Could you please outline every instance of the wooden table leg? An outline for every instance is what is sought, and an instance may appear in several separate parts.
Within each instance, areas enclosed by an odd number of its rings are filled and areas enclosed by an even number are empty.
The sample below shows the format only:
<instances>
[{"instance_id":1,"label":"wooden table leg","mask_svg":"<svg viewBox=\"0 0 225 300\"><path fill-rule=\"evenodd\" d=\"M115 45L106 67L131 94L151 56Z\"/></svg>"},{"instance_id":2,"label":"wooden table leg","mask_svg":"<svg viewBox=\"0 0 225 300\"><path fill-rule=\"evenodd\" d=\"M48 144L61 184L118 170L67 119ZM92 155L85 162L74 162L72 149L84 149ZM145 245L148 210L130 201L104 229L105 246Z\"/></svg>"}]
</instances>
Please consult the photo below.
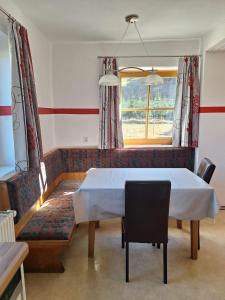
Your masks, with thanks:
<instances>
[{"instance_id":1,"label":"wooden table leg","mask_svg":"<svg viewBox=\"0 0 225 300\"><path fill-rule=\"evenodd\" d=\"M93 258L94 257L94 253L95 239L95 235L96 221L91 221L89 222L88 237L88 256L89 258Z\"/></svg>"},{"instance_id":2,"label":"wooden table leg","mask_svg":"<svg viewBox=\"0 0 225 300\"><path fill-rule=\"evenodd\" d=\"M196 260L197 260L198 256L198 226L199 222L197 221L195 221L191 220L190 223L190 233L191 237L190 235L191 241L191 259Z\"/></svg>"}]
</instances>

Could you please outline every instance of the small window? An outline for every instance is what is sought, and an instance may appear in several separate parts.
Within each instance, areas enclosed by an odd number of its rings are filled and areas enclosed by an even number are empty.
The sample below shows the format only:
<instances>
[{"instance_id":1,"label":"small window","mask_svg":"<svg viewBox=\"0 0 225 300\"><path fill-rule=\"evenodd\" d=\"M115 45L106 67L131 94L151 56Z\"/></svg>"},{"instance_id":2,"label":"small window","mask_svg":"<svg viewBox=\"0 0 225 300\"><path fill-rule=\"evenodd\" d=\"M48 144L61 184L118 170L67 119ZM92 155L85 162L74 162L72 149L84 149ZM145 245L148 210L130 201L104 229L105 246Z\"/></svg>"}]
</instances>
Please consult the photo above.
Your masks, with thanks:
<instances>
[{"instance_id":1,"label":"small window","mask_svg":"<svg viewBox=\"0 0 225 300\"><path fill-rule=\"evenodd\" d=\"M163 79L163 84L155 86L147 86L145 83L145 77L150 74L146 71L124 71L120 72L121 82L121 104L122 126L125 145L149 145L153 144L170 145L172 142L172 130L176 93L177 70L173 71L162 70L157 72Z\"/></svg>"}]
</instances>

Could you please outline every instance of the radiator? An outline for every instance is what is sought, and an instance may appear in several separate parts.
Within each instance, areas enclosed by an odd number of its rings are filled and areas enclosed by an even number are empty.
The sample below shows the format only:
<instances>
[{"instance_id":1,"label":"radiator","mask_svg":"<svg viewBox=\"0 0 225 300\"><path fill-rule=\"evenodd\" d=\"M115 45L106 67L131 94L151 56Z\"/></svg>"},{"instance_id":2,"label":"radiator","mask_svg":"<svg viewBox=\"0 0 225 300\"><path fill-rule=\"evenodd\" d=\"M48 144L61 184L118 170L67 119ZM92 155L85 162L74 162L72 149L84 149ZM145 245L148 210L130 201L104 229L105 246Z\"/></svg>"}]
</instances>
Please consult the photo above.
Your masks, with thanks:
<instances>
[{"instance_id":1,"label":"radiator","mask_svg":"<svg viewBox=\"0 0 225 300\"><path fill-rule=\"evenodd\" d=\"M10 210L6 211L1 211L0 214L0 242L15 242L15 235L14 222L14 218L16 215L16 211ZM21 277L21 281L18 285L10 299L15 300L13 299L20 300L18 299L26 300L25 282L23 264L22 264L20 268Z\"/></svg>"},{"instance_id":2,"label":"radiator","mask_svg":"<svg viewBox=\"0 0 225 300\"><path fill-rule=\"evenodd\" d=\"M0 242L14 242L15 240L14 220L15 215L16 217L16 212L14 211L3 211L5 212L0 212Z\"/></svg>"}]
</instances>

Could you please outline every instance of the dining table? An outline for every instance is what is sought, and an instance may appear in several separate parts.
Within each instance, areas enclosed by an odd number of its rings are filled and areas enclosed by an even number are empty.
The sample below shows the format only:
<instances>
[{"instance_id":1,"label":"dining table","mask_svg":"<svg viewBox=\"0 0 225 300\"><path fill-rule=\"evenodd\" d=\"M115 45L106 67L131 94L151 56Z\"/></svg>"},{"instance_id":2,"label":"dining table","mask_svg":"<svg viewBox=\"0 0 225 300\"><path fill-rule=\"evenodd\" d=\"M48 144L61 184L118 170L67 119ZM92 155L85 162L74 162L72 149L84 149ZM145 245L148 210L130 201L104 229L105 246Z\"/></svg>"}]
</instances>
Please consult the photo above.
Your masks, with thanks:
<instances>
[{"instance_id":1,"label":"dining table","mask_svg":"<svg viewBox=\"0 0 225 300\"><path fill-rule=\"evenodd\" d=\"M89 222L88 237L88 258L94 258L95 234L96 223L101 220L105 220L124 216L125 210L125 182L131 180L139 181L164 180L169 180L171 183L171 192L170 199L169 216L179 220L186 220L190 221L190 230L191 258L195 260L198 258L198 241L199 235L198 233L200 220L207 218L215 219L220 206L214 188L208 184L193 172L185 168L93 168L88 170L87 175L80 187L74 194L73 202L74 206L76 224L83 222Z\"/></svg>"}]
</instances>

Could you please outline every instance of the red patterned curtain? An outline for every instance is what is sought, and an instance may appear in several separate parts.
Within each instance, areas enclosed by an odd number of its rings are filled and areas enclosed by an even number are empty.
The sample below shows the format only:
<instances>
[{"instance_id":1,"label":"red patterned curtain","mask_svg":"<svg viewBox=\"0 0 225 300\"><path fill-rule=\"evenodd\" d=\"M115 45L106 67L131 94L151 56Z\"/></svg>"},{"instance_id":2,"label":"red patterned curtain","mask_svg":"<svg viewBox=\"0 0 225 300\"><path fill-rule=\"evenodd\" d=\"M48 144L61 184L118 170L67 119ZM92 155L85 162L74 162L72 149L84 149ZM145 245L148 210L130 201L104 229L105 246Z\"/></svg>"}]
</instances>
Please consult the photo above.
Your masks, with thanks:
<instances>
[{"instance_id":1,"label":"red patterned curtain","mask_svg":"<svg viewBox=\"0 0 225 300\"><path fill-rule=\"evenodd\" d=\"M192 57L188 57L180 58L179 61L177 83L176 102L174 114L173 135L173 146L181 146L198 147L199 125L200 94L199 71L199 56L194 56Z\"/></svg>"},{"instance_id":2,"label":"red patterned curtain","mask_svg":"<svg viewBox=\"0 0 225 300\"><path fill-rule=\"evenodd\" d=\"M40 165L40 161L43 155L40 125L38 113L36 90L35 85L33 68L27 30L17 22L12 22L10 25L10 30L9 34L10 40L12 78L12 109L13 119L14 141L16 164L16 169L19 171L27 171L31 168L38 168Z\"/></svg>"},{"instance_id":3,"label":"red patterned curtain","mask_svg":"<svg viewBox=\"0 0 225 300\"><path fill-rule=\"evenodd\" d=\"M119 87L117 86L108 87L100 86L100 128L99 137L100 135L99 148L104 149L123 148L122 124L119 109ZM100 64L101 71L100 76L105 75L110 70L117 70L117 63L116 58L106 57L101 60L101 66ZM116 75L115 71L112 72Z\"/></svg>"}]
</instances>

